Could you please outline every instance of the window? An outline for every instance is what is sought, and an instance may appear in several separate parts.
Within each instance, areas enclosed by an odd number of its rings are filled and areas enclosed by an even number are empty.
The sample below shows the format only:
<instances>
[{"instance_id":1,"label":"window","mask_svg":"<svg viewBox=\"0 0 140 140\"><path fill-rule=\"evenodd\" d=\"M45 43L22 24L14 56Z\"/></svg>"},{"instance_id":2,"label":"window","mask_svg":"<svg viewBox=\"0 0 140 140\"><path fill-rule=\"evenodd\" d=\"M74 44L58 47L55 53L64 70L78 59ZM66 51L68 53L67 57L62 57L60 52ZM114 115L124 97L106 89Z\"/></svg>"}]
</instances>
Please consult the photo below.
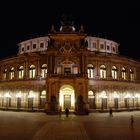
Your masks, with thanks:
<instances>
[{"instance_id":1,"label":"window","mask_svg":"<svg viewBox=\"0 0 140 140\"><path fill-rule=\"evenodd\" d=\"M21 51L23 52L24 51L24 47L20 49L22 50Z\"/></svg>"},{"instance_id":2,"label":"window","mask_svg":"<svg viewBox=\"0 0 140 140\"><path fill-rule=\"evenodd\" d=\"M104 49L104 44L100 44L100 49Z\"/></svg>"},{"instance_id":3,"label":"window","mask_svg":"<svg viewBox=\"0 0 140 140\"><path fill-rule=\"evenodd\" d=\"M108 44L107 46L107 50L110 50L110 46Z\"/></svg>"},{"instance_id":4,"label":"window","mask_svg":"<svg viewBox=\"0 0 140 140\"><path fill-rule=\"evenodd\" d=\"M45 78L47 73L47 65L45 64L44 63L41 67L41 74L42 78Z\"/></svg>"},{"instance_id":5,"label":"window","mask_svg":"<svg viewBox=\"0 0 140 140\"><path fill-rule=\"evenodd\" d=\"M101 65L100 68L100 77L101 79L105 79L106 77L106 66L105 65Z\"/></svg>"},{"instance_id":6,"label":"window","mask_svg":"<svg viewBox=\"0 0 140 140\"><path fill-rule=\"evenodd\" d=\"M10 77L8 77L12 80L14 77L14 67L12 67L10 71Z\"/></svg>"},{"instance_id":7,"label":"window","mask_svg":"<svg viewBox=\"0 0 140 140\"><path fill-rule=\"evenodd\" d=\"M115 52L115 47L113 47L113 52Z\"/></svg>"},{"instance_id":8,"label":"window","mask_svg":"<svg viewBox=\"0 0 140 140\"><path fill-rule=\"evenodd\" d=\"M130 71L130 80L133 81L134 81L134 70L133 72L131 68Z\"/></svg>"},{"instance_id":9,"label":"window","mask_svg":"<svg viewBox=\"0 0 140 140\"><path fill-rule=\"evenodd\" d=\"M88 64L88 69L87 74L88 72L88 78L93 78L94 76L94 68L92 64Z\"/></svg>"},{"instance_id":10,"label":"window","mask_svg":"<svg viewBox=\"0 0 140 140\"><path fill-rule=\"evenodd\" d=\"M96 48L96 42L93 42L93 48Z\"/></svg>"},{"instance_id":11,"label":"window","mask_svg":"<svg viewBox=\"0 0 140 140\"><path fill-rule=\"evenodd\" d=\"M36 49L36 44L33 44L33 49Z\"/></svg>"},{"instance_id":12,"label":"window","mask_svg":"<svg viewBox=\"0 0 140 140\"><path fill-rule=\"evenodd\" d=\"M24 67L22 66L20 66L18 72L18 77L19 79L23 79L24 73Z\"/></svg>"},{"instance_id":13,"label":"window","mask_svg":"<svg viewBox=\"0 0 140 140\"><path fill-rule=\"evenodd\" d=\"M3 72L3 80L6 80L7 78L7 70L6 68Z\"/></svg>"},{"instance_id":14,"label":"window","mask_svg":"<svg viewBox=\"0 0 140 140\"><path fill-rule=\"evenodd\" d=\"M40 107L43 108L45 107L46 99L46 92L47 91L43 90L40 95Z\"/></svg>"},{"instance_id":15,"label":"window","mask_svg":"<svg viewBox=\"0 0 140 140\"><path fill-rule=\"evenodd\" d=\"M27 50L31 49L30 48L29 44L27 47Z\"/></svg>"},{"instance_id":16,"label":"window","mask_svg":"<svg viewBox=\"0 0 140 140\"><path fill-rule=\"evenodd\" d=\"M117 70L116 66L112 66L112 79L117 79Z\"/></svg>"},{"instance_id":17,"label":"window","mask_svg":"<svg viewBox=\"0 0 140 140\"><path fill-rule=\"evenodd\" d=\"M123 66L122 71L122 79L125 80L126 80L126 70Z\"/></svg>"},{"instance_id":18,"label":"window","mask_svg":"<svg viewBox=\"0 0 140 140\"><path fill-rule=\"evenodd\" d=\"M44 43L42 43L44 42L40 43L40 48L43 48L44 47Z\"/></svg>"},{"instance_id":19,"label":"window","mask_svg":"<svg viewBox=\"0 0 140 140\"><path fill-rule=\"evenodd\" d=\"M35 66L33 65L31 65L29 69L29 78L35 78L35 71L36 73Z\"/></svg>"}]
</instances>

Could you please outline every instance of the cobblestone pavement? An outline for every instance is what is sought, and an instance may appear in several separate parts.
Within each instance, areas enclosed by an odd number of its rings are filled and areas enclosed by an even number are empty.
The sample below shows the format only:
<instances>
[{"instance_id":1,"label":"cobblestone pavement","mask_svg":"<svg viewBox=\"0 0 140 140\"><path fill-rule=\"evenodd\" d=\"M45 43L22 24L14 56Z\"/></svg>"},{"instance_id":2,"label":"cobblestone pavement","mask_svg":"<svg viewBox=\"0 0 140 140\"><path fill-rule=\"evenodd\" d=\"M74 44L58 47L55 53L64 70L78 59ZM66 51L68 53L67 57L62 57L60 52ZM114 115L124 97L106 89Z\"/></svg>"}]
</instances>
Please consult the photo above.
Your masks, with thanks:
<instances>
[{"instance_id":1,"label":"cobblestone pavement","mask_svg":"<svg viewBox=\"0 0 140 140\"><path fill-rule=\"evenodd\" d=\"M124 112L113 113L113 117L109 117L109 113L90 113L89 115L85 116L76 116L72 114L68 117L64 115L60 116L56 115L50 116L52 115L47 115L43 113L39 113L17 112L4 111L0 111L0 140L55 140L140 140L140 111ZM132 114L134 117L134 121L133 128L130 124L130 118Z\"/></svg>"}]
</instances>

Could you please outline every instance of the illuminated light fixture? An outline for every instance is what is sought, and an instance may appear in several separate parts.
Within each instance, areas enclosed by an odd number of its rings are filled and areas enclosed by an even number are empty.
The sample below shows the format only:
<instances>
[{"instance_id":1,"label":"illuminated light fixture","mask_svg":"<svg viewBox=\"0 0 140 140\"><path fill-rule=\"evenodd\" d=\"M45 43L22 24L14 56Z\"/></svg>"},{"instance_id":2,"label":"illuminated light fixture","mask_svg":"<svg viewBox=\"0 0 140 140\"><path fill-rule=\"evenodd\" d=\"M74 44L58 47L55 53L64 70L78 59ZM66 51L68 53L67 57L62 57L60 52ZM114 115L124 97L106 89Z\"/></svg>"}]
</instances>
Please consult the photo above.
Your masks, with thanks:
<instances>
[{"instance_id":1,"label":"illuminated light fixture","mask_svg":"<svg viewBox=\"0 0 140 140\"><path fill-rule=\"evenodd\" d=\"M131 96L132 95L128 94L123 98L131 98Z\"/></svg>"},{"instance_id":2,"label":"illuminated light fixture","mask_svg":"<svg viewBox=\"0 0 140 140\"><path fill-rule=\"evenodd\" d=\"M120 97L116 91L114 91L113 97L116 98L120 98Z\"/></svg>"},{"instance_id":3,"label":"illuminated light fixture","mask_svg":"<svg viewBox=\"0 0 140 140\"><path fill-rule=\"evenodd\" d=\"M20 92L16 94L16 98L21 98L22 94L21 96L21 92Z\"/></svg>"},{"instance_id":4,"label":"illuminated light fixture","mask_svg":"<svg viewBox=\"0 0 140 140\"><path fill-rule=\"evenodd\" d=\"M102 98L108 98L105 91L103 91L99 97Z\"/></svg>"},{"instance_id":5,"label":"illuminated light fixture","mask_svg":"<svg viewBox=\"0 0 140 140\"><path fill-rule=\"evenodd\" d=\"M11 95L8 93L7 93L3 96L6 97L11 98Z\"/></svg>"},{"instance_id":6,"label":"illuminated light fixture","mask_svg":"<svg viewBox=\"0 0 140 140\"><path fill-rule=\"evenodd\" d=\"M135 94L135 98L139 98L140 96L139 94Z\"/></svg>"},{"instance_id":7,"label":"illuminated light fixture","mask_svg":"<svg viewBox=\"0 0 140 140\"><path fill-rule=\"evenodd\" d=\"M28 96L28 98L35 98L35 93L34 95L33 91L31 91Z\"/></svg>"}]
</instances>

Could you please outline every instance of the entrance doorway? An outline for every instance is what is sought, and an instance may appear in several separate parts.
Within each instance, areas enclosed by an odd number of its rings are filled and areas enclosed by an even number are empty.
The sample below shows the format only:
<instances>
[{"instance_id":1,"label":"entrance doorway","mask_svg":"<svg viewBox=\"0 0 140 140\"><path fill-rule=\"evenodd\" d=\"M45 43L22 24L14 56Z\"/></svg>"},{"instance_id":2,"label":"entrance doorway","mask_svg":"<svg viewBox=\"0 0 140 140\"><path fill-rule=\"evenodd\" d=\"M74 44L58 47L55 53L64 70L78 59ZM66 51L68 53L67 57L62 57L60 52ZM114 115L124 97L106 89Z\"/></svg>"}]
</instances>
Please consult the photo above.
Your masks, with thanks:
<instances>
[{"instance_id":1,"label":"entrance doorway","mask_svg":"<svg viewBox=\"0 0 140 140\"><path fill-rule=\"evenodd\" d=\"M71 95L64 95L64 108L71 108Z\"/></svg>"},{"instance_id":2,"label":"entrance doorway","mask_svg":"<svg viewBox=\"0 0 140 140\"><path fill-rule=\"evenodd\" d=\"M59 105L61 106L62 110L66 110L64 109L67 108L72 111L74 110L75 106L75 99L74 88L70 85L64 85L60 88L59 99Z\"/></svg>"}]
</instances>

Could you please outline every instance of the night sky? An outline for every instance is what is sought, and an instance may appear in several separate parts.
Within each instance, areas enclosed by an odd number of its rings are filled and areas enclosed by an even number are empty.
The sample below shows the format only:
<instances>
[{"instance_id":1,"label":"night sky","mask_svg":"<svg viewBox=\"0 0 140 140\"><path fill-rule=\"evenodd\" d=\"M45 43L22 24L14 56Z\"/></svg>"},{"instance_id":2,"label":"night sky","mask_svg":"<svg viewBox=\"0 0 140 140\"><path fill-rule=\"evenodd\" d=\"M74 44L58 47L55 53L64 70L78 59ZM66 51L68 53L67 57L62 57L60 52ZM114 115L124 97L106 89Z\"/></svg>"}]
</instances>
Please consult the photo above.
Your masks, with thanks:
<instances>
[{"instance_id":1,"label":"night sky","mask_svg":"<svg viewBox=\"0 0 140 140\"><path fill-rule=\"evenodd\" d=\"M109 39L119 43L120 44L119 48L119 52L121 55L128 56L135 59L140 59L140 45L139 41L140 31L140 9L139 4L135 2L135 0L128 2L126 1L122 2L118 0L114 0L110 1L106 0L100 0L96 1L92 0L36 0L16 0L8 1L4 0L6 1L0 5L0 16L1 20L0 33L1 36L0 41L0 58L1 58L17 54L18 50L18 43L27 39L48 35L49 31L53 23L58 31L60 27L60 19L63 14L69 14L73 16L75 22L74 22L77 32L81 24L85 27L85 32L89 35L96 36Z\"/></svg>"}]
</instances>

